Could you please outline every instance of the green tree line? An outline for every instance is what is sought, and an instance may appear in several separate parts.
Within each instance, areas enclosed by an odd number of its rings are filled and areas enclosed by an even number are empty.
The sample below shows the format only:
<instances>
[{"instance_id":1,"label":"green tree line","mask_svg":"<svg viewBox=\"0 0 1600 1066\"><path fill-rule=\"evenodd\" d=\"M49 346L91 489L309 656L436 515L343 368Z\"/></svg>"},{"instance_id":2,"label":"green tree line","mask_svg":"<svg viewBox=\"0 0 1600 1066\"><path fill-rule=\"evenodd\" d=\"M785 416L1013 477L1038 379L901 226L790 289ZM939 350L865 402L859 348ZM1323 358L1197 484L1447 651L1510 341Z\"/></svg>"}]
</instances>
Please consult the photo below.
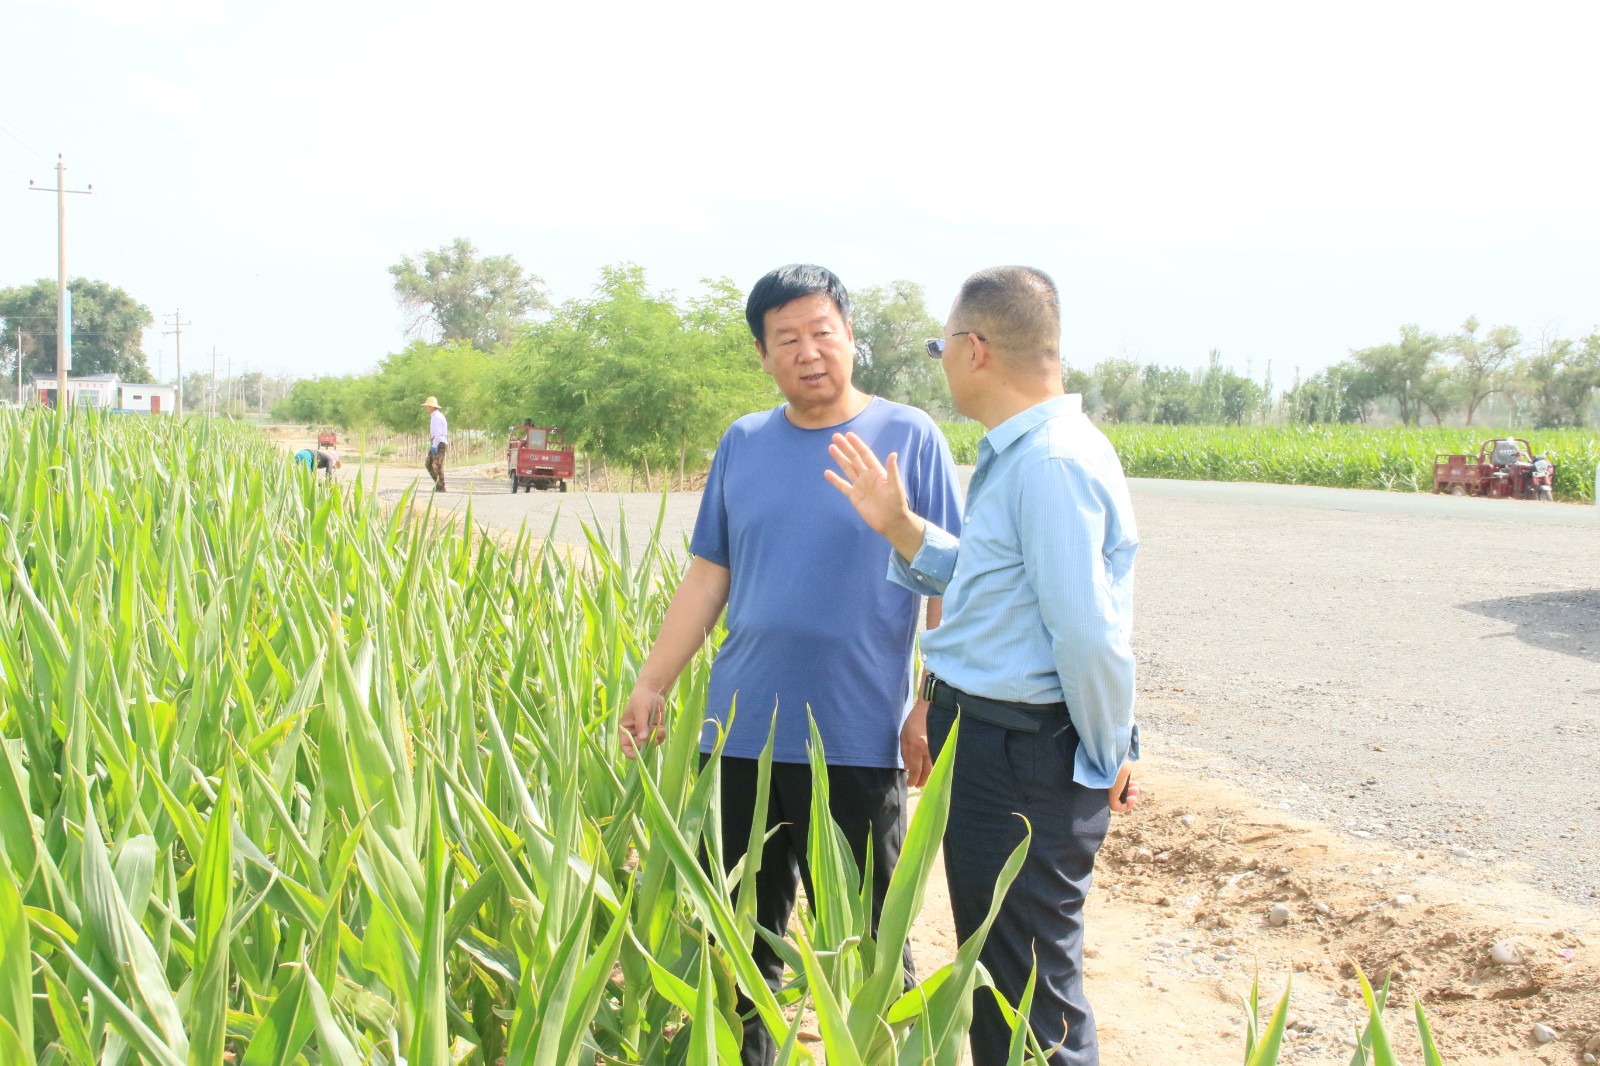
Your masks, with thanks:
<instances>
[{"instance_id":1,"label":"green tree line","mask_svg":"<svg viewBox=\"0 0 1600 1066\"><path fill-rule=\"evenodd\" d=\"M744 317L744 294L730 279L707 279L693 295L651 289L643 268L629 262L604 268L591 294L552 307L538 280L504 256L481 256L470 242L459 240L419 257L407 257L391 268L396 298L416 339L366 374L300 380L274 408L277 418L309 424L324 423L354 430L420 428L422 398L435 395L456 427L495 430L532 418L539 425L561 426L575 445L601 461L637 470L700 469L726 426L739 415L776 404L782 397L763 371ZM938 416L953 415L943 375L924 352L924 340L941 332L920 285L903 280L856 290L851 301L857 347L856 384L866 391L920 406Z\"/></svg>"},{"instance_id":2,"label":"green tree line","mask_svg":"<svg viewBox=\"0 0 1600 1066\"><path fill-rule=\"evenodd\" d=\"M1301 423L1367 423L1380 413L1390 413L1402 425L1419 426L1426 417L1438 426L1459 419L1470 427L1486 408L1494 412L1495 421L1544 429L1575 428L1600 422L1600 328L1577 340L1546 333L1528 343L1514 326L1502 325L1483 330L1477 318L1468 318L1456 332L1440 335L1412 323L1401 327L1397 341L1351 352L1350 357L1294 385L1282 399L1286 420Z\"/></svg>"}]
</instances>

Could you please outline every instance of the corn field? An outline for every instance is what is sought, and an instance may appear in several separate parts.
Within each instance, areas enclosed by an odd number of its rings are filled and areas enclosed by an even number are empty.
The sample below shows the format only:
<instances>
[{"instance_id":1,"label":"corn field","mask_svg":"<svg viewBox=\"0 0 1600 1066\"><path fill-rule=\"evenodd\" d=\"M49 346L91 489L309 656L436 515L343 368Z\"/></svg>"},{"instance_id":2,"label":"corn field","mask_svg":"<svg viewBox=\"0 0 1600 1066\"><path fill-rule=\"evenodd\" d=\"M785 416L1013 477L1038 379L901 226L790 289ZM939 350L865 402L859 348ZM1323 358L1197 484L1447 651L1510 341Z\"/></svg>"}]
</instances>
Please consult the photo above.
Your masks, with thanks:
<instances>
[{"instance_id":1,"label":"corn field","mask_svg":"<svg viewBox=\"0 0 1600 1066\"><path fill-rule=\"evenodd\" d=\"M1435 454L1452 452L1476 454L1481 441L1500 435L1523 436L1537 453L1554 452L1556 461L1555 496L1558 500L1593 502L1596 464L1600 462L1600 432L1593 430L1517 431L1477 428L1370 428L1355 426L1175 426L1112 423L1100 426L1116 448L1128 476L1188 480L1243 481L1400 491L1431 491ZM958 463L975 463L983 426L969 421L942 425Z\"/></svg>"},{"instance_id":2,"label":"corn field","mask_svg":"<svg viewBox=\"0 0 1600 1066\"><path fill-rule=\"evenodd\" d=\"M814 1023L830 1063L953 1063L964 1045L981 937L906 992L900 953L921 901L948 810L949 748L922 795L875 939L869 932L869 892L830 819L818 816L811 844L815 897L779 948L797 977L775 994L760 981L752 956L756 848L726 877L721 858L750 844L719 839L717 762L698 770L699 716L676 713L664 745L633 765L616 753L616 718L682 566L654 540L641 545L591 534L585 561L573 563L526 532L503 543L404 505L385 515L368 485L325 485L248 431L220 424L29 411L0 415L0 1063L486 1064L713 1063L737 1056L736 987L749 994L789 1064L814 1057L798 1032ZM703 707L709 662L704 652L681 682L671 706Z\"/></svg>"}]
</instances>

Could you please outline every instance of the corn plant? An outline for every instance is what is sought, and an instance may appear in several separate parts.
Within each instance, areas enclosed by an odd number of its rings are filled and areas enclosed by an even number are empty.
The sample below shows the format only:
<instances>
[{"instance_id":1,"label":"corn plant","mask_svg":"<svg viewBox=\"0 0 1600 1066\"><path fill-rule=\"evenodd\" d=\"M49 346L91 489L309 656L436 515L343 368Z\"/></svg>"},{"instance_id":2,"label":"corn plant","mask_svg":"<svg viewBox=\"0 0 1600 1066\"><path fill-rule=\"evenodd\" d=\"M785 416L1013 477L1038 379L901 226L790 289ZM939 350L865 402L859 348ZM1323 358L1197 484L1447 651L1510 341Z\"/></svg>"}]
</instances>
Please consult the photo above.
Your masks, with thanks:
<instances>
[{"instance_id":1,"label":"corn plant","mask_svg":"<svg viewBox=\"0 0 1600 1066\"><path fill-rule=\"evenodd\" d=\"M1260 1023L1259 980L1258 974L1244 1003L1246 1009L1245 1066L1273 1066L1278 1062L1286 1030L1291 989L1289 984L1263 1030ZM1382 1020L1389 993L1388 981L1375 993L1364 973L1356 966L1356 974L1368 1012L1368 1023L1358 1035L1350 1066L1402 1066ZM1423 1066L1444 1066L1420 1001L1414 999L1413 1008L1423 1055Z\"/></svg>"},{"instance_id":2,"label":"corn plant","mask_svg":"<svg viewBox=\"0 0 1600 1066\"><path fill-rule=\"evenodd\" d=\"M6 1063L549 1064L714 1062L738 1054L740 989L793 1063L812 1058L798 1038L800 1008L814 1005L830 1061L954 1063L966 1033L972 991L986 983L973 939L953 962L906 991L899 963L948 813L949 750L924 790L876 937L868 921L871 871L854 870L829 818L817 818L811 848L818 889L793 938L777 940L794 978L774 993L755 971L753 883L761 848L718 838L718 761L700 771L697 753L710 650L680 680L664 745L631 764L616 751L618 714L683 565L654 535L643 545L591 531L579 560L524 531L503 541L403 503L385 513L371 484L326 485L247 431L225 425L32 411L0 416L0 1060ZM747 854L730 875L721 862L729 849ZM814 779L825 804L826 768L818 761Z\"/></svg>"},{"instance_id":3,"label":"corn plant","mask_svg":"<svg viewBox=\"0 0 1600 1066\"><path fill-rule=\"evenodd\" d=\"M1431 491L1435 456L1441 453L1477 453L1480 442L1501 435L1523 435L1537 451L1556 454L1555 498L1593 503L1595 469L1600 460L1600 433L1590 430L1519 431L1476 428L1373 428L1357 426L1263 426L1229 427L1186 425L1109 424L1101 427L1116 448L1128 476L1188 480L1243 481L1400 491ZM955 422L942 425L958 462L974 463L983 427L973 422Z\"/></svg>"}]
</instances>

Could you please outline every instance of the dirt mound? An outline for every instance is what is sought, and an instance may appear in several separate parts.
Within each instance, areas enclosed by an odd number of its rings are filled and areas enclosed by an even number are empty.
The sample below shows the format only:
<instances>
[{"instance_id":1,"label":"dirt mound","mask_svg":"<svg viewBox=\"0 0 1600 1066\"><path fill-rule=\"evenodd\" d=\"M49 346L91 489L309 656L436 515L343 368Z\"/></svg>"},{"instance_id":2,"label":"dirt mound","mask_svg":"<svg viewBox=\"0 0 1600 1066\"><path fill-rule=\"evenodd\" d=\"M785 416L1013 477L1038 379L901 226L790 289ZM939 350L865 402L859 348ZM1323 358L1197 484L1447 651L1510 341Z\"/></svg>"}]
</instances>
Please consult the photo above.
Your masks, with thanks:
<instances>
[{"instance_id":1,"label":"dirt mound","mask_svg":"<svg viewBox=\"0 0 1600 1066\"><path fill-rule=\"evenodd\" d=\"M1406 1033L1414 997L1421 999L1448 1062L1580 1062L1584 1044L1600 1027L1600 974L1592 916L1521 885L1505 870L1471 870L1417 853L1400 853L1261 806L1230 786L1194 783L1152 767L1139 813L1115 821L1096 871L1106 898L1091 909L1091 938L1102 910L1119 912L1117 925L1129 927L1130 904L1149 908L1156 934L1145 961L1156 964L1145 987L1178 988L1199 978L1208 995L1220 990L1214 978L1238 975L1237 993L1247 992L1253 964L1260 960L1263 999L1280 995L1290 969L1295 973L1291 1051L1302 1061L1348 1062L1350 1039L1362 1020L1356 965L1376 984L1391 982L1390 1028ZM1556 1032L1554 1042L1539 1044L1536 1023ZM1415 1036L1400 1036L1401 1045L1415 1051Z\"/></svg>"}]
</instances>

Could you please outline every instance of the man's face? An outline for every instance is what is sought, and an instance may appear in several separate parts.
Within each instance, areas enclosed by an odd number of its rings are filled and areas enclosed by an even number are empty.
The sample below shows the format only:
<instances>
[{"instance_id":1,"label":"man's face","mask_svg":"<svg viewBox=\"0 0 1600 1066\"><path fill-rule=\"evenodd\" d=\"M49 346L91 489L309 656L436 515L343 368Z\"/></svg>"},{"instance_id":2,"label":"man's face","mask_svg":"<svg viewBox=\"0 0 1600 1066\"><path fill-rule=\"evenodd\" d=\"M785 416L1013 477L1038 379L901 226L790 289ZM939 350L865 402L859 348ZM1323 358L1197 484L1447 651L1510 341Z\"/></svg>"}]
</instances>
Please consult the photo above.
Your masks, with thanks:
<instances>
[{"instance_id":1,"label":"man's face","mask_svg":"<svg viewBox=\"0 0 1600 1066\"><path fill-rule=\"evenodd\" d=\"M825 409L849 394L855 354L851 324L844 320L834 302L825 294L811 294L766 312L764 319L765 343L760 346L762 369L774 379L790 404L803 410Z\"/></svg>"},{"instance_id":2,"label":"man's face","mask_svg":"<svg viewBox=\"0 0 1600 1066\"><path fill-rule=\"evenodd\" d=\"M965 326L958 324L953 312L944 326L945 350L939 362L947 380L953 405L959 413L971 417L966 406L973 352L971 335Z\"/></svg>"}]
</instances>

